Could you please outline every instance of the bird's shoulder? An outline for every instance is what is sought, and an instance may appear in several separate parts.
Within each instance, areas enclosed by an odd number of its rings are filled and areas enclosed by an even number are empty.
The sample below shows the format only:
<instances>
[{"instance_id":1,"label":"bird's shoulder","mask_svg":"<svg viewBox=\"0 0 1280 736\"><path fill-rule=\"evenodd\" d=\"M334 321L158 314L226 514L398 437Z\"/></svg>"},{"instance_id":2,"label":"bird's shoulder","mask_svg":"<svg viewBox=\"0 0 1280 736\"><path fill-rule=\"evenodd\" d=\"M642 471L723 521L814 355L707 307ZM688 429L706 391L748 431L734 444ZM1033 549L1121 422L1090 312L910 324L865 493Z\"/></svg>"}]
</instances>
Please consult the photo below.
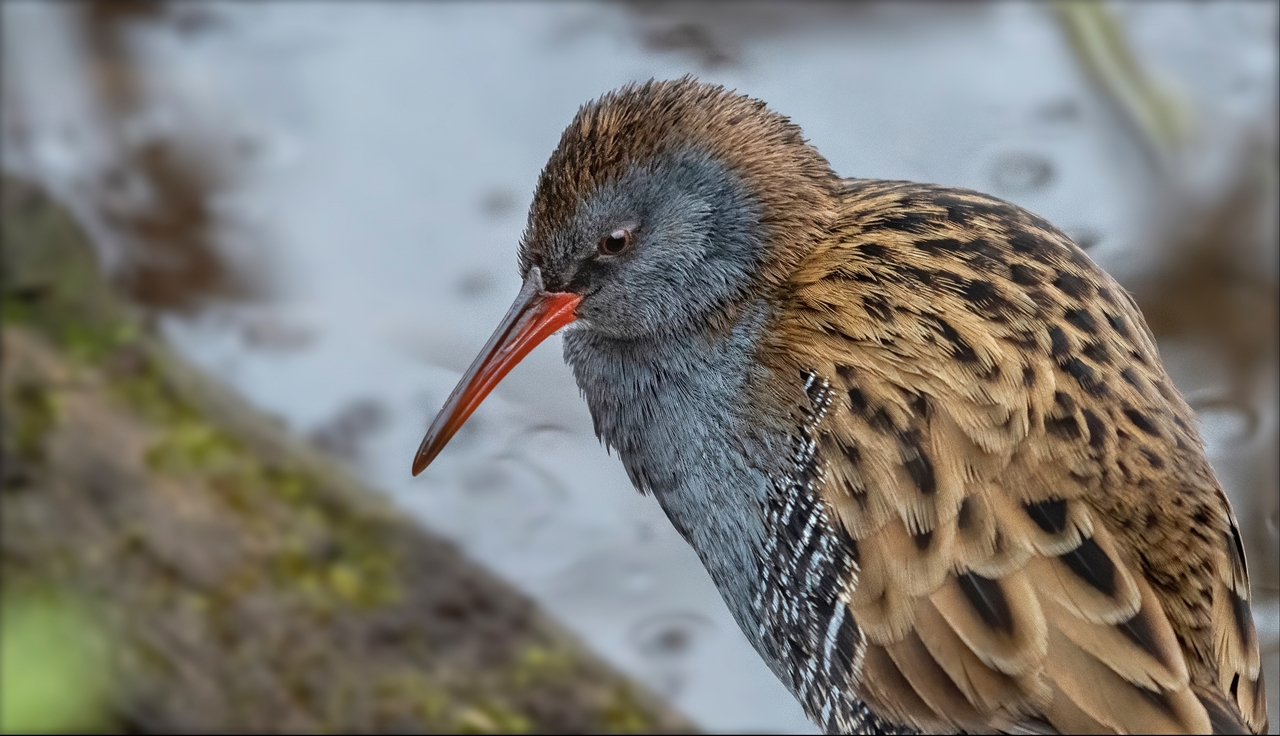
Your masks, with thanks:
<instances>
[{"instance_id":1,"label":"bird's shoulder","mask_svg":"<svg viewBox=\"0 0 1280 736\"><path fill-rule=\"evenodd\" d=\"M761 359L779 378L811 375L831 386L829 403L808 430L823 468L812 488L857 551L857 584L842 593L863 634L857 689L881 716L929 730L1001 728L1043 721L1060 730L1103 729L1179 731L1263 726L1266 717L1243 556L1230 508L1205 460L1192 413L1162 368L1153 338L1132 298L1054 226L1026 210L977 192L906 182L846 181L831 233L793 271L778 317L761 346Z\"/></svg>"}]
</instances>

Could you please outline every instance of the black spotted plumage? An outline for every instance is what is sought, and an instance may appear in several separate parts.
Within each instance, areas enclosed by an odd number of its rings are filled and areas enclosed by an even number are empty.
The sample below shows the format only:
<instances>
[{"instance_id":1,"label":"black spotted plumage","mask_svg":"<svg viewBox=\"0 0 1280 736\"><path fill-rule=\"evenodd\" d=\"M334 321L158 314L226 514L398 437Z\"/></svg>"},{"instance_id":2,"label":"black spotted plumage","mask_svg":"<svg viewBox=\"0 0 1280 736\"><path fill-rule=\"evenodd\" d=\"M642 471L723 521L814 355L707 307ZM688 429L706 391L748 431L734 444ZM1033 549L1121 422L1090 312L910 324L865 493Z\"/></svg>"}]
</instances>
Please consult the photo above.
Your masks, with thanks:
<instances>
[{"instance_id":1,"label":"black spotted plumage","mask_svg":"<svg viewBox=\"0 0 1280 736\"><path fill-rule=\"evenodd\" d=\"M868 646L886 654L864 657L863 680L903 678L922 700L875 687L866 691L873 711L919 714L908 722L924 730L1007 728L1032 714L1056 728L1206 729L1225 718L1222 702L1235 703L1239 727L1261 728L1257 701L1237 684L1258 681L1246 598L1214 580L1238 553L1225 544L1204 546L1197 535L1205 527L1232 528L1231 516L1204 461L1185 403L1173 391L1151 393L1145 386L1167 387L1150 335L1133 331L1142 322L1131 301L1064 236L1014 207L976 204L959 217L962 202L992 202L984 195L921 185L852 180L845 185L845 216L793 276L795 310L784 320L785 344L803 354L770 356L780 365L801 364L850 391L848 401L828 414L832 444L896 460L900 476L890 467L828 471L832 477L857 476L860 495L851 506L846 483L825 485L822 494L839 519L850 520L864 565L863 589L850 596L854 618L869 621ZM941 639L924 646L911 637L923 607L936 610L990 670L989 696L971 692L970 711L947 704L937 670L921 661L922 651L946 657ZM910 451L887 447L876 426L876 412L910 431ZM874 324L875 314L843 306L854 298L892 305L893 325ZM902 390L926 397L934 415L923 418L894 396ZM1111 690L1102 696L1075 671L1056 673L1063 661L1090 671ZM1000 633L1035 628L1021 659ZM863 270L856 292L828 285L827 273L847 279ZM1149 512L1153 488L1179 499ZM858 242L874 232L877 257L866 257ZM1107 710L1118 699L1132 698L1133 708L1118 716ZM1005 585L1020 593L1025 610L1005 600ZM918 492L925 476L935 489L927 502ZM831 469L844 463L847 453L826 456ZM885 223L911 222L891 237ZM910 206L911 219L885 213ZM1182 569L1174 579L1156 569ZM958 592L944 594L950 576Z\"/></svg>"}]
</instances>

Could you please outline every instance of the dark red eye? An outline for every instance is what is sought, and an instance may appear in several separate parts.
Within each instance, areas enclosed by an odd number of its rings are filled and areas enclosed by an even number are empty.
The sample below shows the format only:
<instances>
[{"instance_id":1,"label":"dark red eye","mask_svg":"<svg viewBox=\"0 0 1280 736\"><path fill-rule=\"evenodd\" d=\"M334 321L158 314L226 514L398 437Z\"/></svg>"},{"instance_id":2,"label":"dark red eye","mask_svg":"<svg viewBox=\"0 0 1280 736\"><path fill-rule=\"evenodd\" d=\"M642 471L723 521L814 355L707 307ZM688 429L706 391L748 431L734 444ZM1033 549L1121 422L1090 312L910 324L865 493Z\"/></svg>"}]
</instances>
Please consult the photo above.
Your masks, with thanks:
<instances>
[{"instance_id":1,"label":"dark red eye","mask_svg":"<svg viewBox=\"0 0 1280 736\"><path fill-rule=\"evenodd\" d=\"M598 252L602 255L607 255L612 256L621 254L630 247L633 241L633 236L630 230L624 229L619 229L600 239L598 246Z\"/></svg>"}]
</instances>

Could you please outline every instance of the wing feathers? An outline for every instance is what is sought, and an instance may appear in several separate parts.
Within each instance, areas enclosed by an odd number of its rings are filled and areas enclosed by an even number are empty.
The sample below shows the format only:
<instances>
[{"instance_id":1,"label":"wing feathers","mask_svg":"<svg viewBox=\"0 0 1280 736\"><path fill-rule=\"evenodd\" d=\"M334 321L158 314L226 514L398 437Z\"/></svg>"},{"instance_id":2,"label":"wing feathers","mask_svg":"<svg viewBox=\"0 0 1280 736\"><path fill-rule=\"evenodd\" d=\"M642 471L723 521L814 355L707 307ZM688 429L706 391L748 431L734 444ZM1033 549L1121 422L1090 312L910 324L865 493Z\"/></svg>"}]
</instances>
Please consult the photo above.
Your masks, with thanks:
<instances>
[{"instance_id":1,"label":"wing feathers","mask_svg":"<svg viewBox=\"0 0 1280 736\"><path fill-rule=\"evenodd\" d=\"M893 659L882 645L868 644L864 653L862 673L863 690L862 695L881 717L899 723L913 723L924 732L947 733L957 730L948 724L920 696L904 676Z\"/></svg>"},{"instance_id":2,"label":"wing feathers","mask_svg":"<svg viewBox=\"0 0 1280 736\"><path fill-rule=\"evenodd\" d=\"M886 650L913 689L934 713L938 713L955 728L970 730L986 726L982 715L930 653L917 633L912 631L900 641L888 646Z\"/></svg>"},{"instance_id":3,"label":"wing feathers","mask_svg":"<svg viewBox=\"0 0 1280 736\"><path fill-rule=\"evenodd\" d=\"M1082 539L1092 535L1092 517L1083 501L1054 498L1048 500L1023 503L1023 516L1032 523L1020 523L1016 527L1025 534L1032 545L1042 555L1055 556L1062 555L1080 546ZM1018 517L1011 509L1010 516Z\"/></svg>"},{"instance_id":4,"label":"wing feathers","mask_svg":"<svg viewBox=\"0 0 1280 736\"><path fill-rule=\"evenodd\" d=\"M1132 618L1140 609L1141 597L1136 582L1125 566L1118 564L1110 534L1101 528L1095 528L1094 536L1083 540L1076 548L1056 557L1036 557L1029 564L1029 572L1036 580L1041 595L1056 601L1084 620L1096 623L1115 624Z\"/></svg>"},{"instance_id":5,"label":"wing feathers","mask_svg":"<svg viewBox=\"0 0 1280 736\"><path fill-rule=\"evenodd\" d=\"M1237 728L1248 727L1260 732L1266 729L1266 705L1260 668L1261 664L1256 632L1250 607L1247 570L1237 524L1230 518L1230 532L1223 535L1222 550L1227 563L1222 565L1218 583L1214 589L1213 612L1213 643L1218 665L1218 684L1225 697L1234 701L1239 710ZM1229 711L1213 714L1216 730ZM1218 704L1219 711L1225 706Z\"/></svg>"},{"instance_id":6,"label":"wing feathers","mask_svg":"<svg viewBox=\"0 0 1280 736\"><path fill-rule=\"evenodd\" d=\"M917 616L917 631L926 648L965 696L983 715L988 724L1000 726L1015 723L1019 715L1032 715L1037 704L1037 696L1044 698L1044 689L1035 677L1017 678L993 669L979 659L954 631L931 602L921 601Z\"/></svg>"},{"instance_id":7,"label":"wing feathers","mask_svg":"<svg viewBox=\"0 0 1280 736\"><path fill-rule=\"evenodd\" d=\"M1226 702L1222 693L1218 692L1199 690L1198 694L1206 710L1214 734L1247 734L1252 732L1234 711L1231 706ZM1250 713L1247 709L1244 713Z\"/></svg>"},{"instance_id":8,"label":"wing feathers","mask_svg":"<svg viewBox=\"0 0 1280 736\"><path fill-rule=\"evenodd\" d=\"M875 535L859 543L861 548L875 550L878 562L890 566L894 582L902 588L903 592L912 597L924 595L937 588L951 571L955 533L954 523L946 523L930 531L912 534L901 520L895 520L886 525Z\"/></svg>"},{"instance_id":9,"label":"wing feathers","mask_svg":"<svg viewBox=\"0 0 1280 736\"><path fill-rule=\"evenodd\" d=\"M1251 729L1258 733L1265 733L1268 729L1267 704L1263 678L1260 673L1252 682L1244 684L1251 692L1248 697L1242 695L1238 701Z\"/></svg>"},{"instance_id":10,"label":"wing feathers","mask_svg":"<svg viewBox=\"0 0 1280 736\"><path fill-rule=\"evenodd\" d=\"M960 577L950 577L929 599L949 625L973 652L987 665L1011 675L1032 674L1040 666L1046 651L1045 625L1039 602L1022 574L1011 575L998 581L967 573ZM961 577L969 581L962 585Z\"/></svg>"},{"instance_id":11,"label":"wing feathers","mask_svg":"<svg viewBox=\"0 0 1280 736\"><path fill-rule=\"evenodd\" d=\"M1014 630L1014 618L999 581L970 572L965 572L956 576L956 582L970 605L977 613L987 627L1006 635L1012 635Z\"/></svg>"},{"instance_id":12,"label":"wing feathers","mask_svg":"<svg viewBox=\"0 0 1280 736\"><path fill-rule=\"evenodd\" d=\"M1188 672L1172 631L1160 612L1158 603L1148 589L1143 601L1144 608L1130 619L1116 626L1094 623L1081 618L1051 599L1045 602L1045 610L1051 626L1128 681L1149 689L1177 690L1188 685Z\"/></svg>"},{"instance_id":13,"label":"wing feathers","mask_svg":"<svg viewBox=\"0 0 1280 736\"><path fill-rule=\"evenodd\" d=\"M1111 734L1115 733L1114 729L1103 724L1079 708L1072 699L1067 696L1056 684L1052 686L1053 693L1050 703L1044 711L1043 715L1055 729L1057 733L1068 734Z\"/></svg>"},{"instance_id":14,"label":"wing feathers","mask_svg":"<svg viewBox=\"0 0 1280 736\"><path fill-rule=\"evenodd\" d=\"M862 565L858 584L849 596L849 607L869 642L882 645L890 644L901 639L914 626L915 600L893 581L891 571L879 545L869 545L859 542Z\"/></svg>"},{"instance_id":15,"label":"wing feathers","mask_svg":"<svg viewBox=\"0 0 1280 736\"><path fill-rule=\"evenodd\" d=\"M1081 711L1105 727L1121 733L1209 733L1210 724L1205 710L1188 688L1174 693L1150 691L1128 682L1105 664L1058 631L1050 629L1047 668L1048 674L1065 696ZM1053 723L1061 730L1068 724Z\"/></svg>"}]
</instances>

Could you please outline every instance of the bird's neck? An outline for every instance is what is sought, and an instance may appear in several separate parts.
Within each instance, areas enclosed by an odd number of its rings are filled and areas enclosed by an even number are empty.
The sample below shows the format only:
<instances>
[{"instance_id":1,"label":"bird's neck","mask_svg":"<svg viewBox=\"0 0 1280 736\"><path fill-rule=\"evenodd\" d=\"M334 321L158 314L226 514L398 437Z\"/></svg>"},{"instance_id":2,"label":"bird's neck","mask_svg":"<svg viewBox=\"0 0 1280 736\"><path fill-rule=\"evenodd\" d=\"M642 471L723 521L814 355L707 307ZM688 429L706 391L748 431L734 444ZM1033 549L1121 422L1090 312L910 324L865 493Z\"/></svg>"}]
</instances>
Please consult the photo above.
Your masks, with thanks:
<instances>
[{"instance_id":1,"label":"bird's neck","mask_svg":"<svg viewBox=\"0 0 1280 736\"><path fill-rule=\"evenodd\" d=\"M758 363L754 356L759 334L769 315L765 303L745 306L733 321L718 330L670 334L655 339L619 340L586 329L572 330L565 334L565 357L590 408L598 438L617 451L634 485L642 492L653 493L676 528L698 553L723 591L729 588L748 597L754 557L765 536L762 514L768 491L768 469L760 467L759 458L773 456L761 447L777 440L759 432L749 419L752 409L748 386Z\"/></svg>"},{"instance_id":2,"label":"bird's neck","mask_svg":"<svg viewBox=\"0 0 1280 736\"><path fill-rule=\"evenodd\" d=\"M817 376L792 376L788 382L765 374L756 347L772 316L767 302L762 300L744 307L724 329L687 335L669 335L654 341L617 341L583 329L566 334L565 355L588 402L598 436L617 451L637 489L654 494L672 523L698 554L744 632L778 675L815 714L831 698L823 674L831 644L847 628L835 595L853 565L838 545L822 505L805 486L817 471L808 428L820 418L830 390ZM768 405L761 385L769 381L776 392L779 383L794 384L798 398L795 414Z\"/></svg>"}]
</instances>

